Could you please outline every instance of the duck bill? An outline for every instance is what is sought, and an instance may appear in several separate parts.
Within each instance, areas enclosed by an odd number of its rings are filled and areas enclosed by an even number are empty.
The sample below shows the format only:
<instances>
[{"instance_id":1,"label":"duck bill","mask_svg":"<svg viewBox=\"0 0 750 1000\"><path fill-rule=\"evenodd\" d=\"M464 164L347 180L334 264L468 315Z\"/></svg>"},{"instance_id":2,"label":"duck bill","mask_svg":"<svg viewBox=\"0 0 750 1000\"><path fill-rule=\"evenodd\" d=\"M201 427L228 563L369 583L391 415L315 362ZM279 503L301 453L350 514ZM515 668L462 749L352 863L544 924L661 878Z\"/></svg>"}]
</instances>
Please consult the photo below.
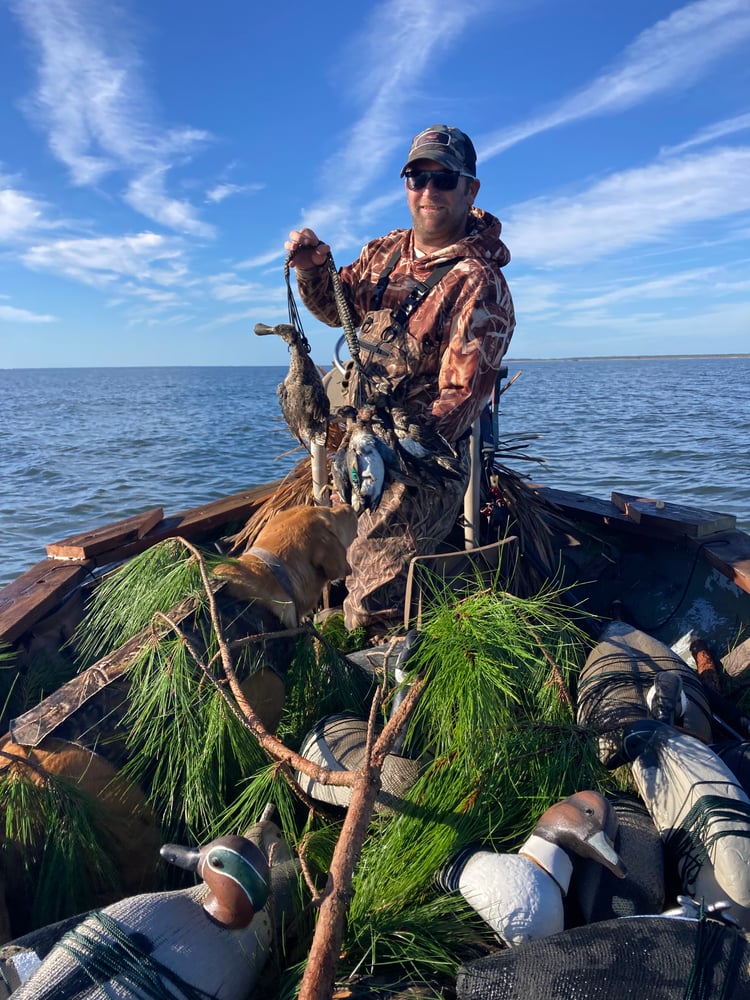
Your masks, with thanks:
<instances>
[{"instance_id":1,"label":"duck bill","mask_svg":"<svg viewBox=\"0 0 750 1000\"><path fill-rule=\"evenodd\" d=\"M626 869L609 838L605 835L603 831L598 831L586 840L593 857L619 878L624 878L626 874Z\"/></svg>"},{"instance_id":2,"label":"duck bill","mask_svg":"<svg viewBox=\"0 0 750 1000\"><path fill-rule=\"evenodd\" d=\"M200 849L194 848L190 848L174 844L164 844L160 850L160 856L167 862L185 870L195 872L197 870L201 855Z\"/></svg>"}]
</instances>

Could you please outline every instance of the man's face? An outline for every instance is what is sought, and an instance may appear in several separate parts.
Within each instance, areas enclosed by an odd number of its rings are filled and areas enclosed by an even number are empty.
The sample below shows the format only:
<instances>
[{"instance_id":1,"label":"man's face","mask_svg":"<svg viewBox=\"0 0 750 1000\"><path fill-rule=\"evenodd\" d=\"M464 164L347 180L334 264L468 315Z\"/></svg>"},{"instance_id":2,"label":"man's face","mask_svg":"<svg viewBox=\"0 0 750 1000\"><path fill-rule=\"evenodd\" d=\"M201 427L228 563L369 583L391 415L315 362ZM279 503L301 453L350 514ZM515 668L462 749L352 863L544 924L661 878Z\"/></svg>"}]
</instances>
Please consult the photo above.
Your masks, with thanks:
<instances>
[{"instance_id":1,"label":"man's face","mask_svg":"<svg viewBox=\"0 0 750 1000\"><path fill-rule=\"evenodd\" d=\"M406 186L407 200L412 220L417 247L428 252L448 246L465 235L468 214L480 185L478 179L459 177L457 187L452 190L438 190L431 180L422 190L411 190ZM409 171L445 171L444 167L436 161L425 159L409 163Z\"/></svg>"}]
</instances>

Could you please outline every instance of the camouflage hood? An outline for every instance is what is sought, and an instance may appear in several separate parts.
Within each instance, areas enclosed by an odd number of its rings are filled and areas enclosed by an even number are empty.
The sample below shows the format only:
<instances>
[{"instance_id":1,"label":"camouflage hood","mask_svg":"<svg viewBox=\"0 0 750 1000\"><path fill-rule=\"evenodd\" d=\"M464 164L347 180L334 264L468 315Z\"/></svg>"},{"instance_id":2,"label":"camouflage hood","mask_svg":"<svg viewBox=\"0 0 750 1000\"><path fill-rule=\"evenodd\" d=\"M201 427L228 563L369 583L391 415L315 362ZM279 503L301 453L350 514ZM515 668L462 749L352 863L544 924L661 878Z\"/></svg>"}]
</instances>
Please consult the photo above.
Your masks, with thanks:
<instances>
[{"instance_id":1,"label":"camouflage hood","mask_svg":"<svg viewBox=\"0 0 750 1000\"><path fill-rule=\"evenodd\" d=\"M511 259L510 251L501 238L502 224L498 218L483 209L471 207L469 219L469 231L466 236L449 246L441 249L432 254L418 258L415 264L415 270L421 270L420 265L429 271L441 262L457 258L474 258L492 262L499 267L507 265ZM409 258L413 257L414 239L412 230L401 230L408 238L403 252Z\"/></svg>"}]
</instances>

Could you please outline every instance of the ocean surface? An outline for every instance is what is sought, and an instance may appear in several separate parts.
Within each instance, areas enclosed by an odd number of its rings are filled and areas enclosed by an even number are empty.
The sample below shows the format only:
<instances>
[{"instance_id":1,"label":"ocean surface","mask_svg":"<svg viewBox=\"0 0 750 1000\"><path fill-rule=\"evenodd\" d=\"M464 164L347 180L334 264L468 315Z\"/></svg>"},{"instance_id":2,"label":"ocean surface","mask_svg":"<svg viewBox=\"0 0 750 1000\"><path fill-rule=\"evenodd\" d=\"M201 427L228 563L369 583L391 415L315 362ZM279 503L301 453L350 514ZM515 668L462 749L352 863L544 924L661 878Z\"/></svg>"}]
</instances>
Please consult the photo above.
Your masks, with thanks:
<instances>
[{"instance_id":1,"label":"ocean surface","mask_svg":"<svg viewBox=\"0 0 750 1000\"><path fill-rule=\"evenodd\" d=\"M170 514L284 475L302 457L281 418L276 388L286 373L285 367L0 369L0 587L45 557L45 545L74 534L160 505ZM501 398L501 435L520 448L507 463L536 482L608 499L613 489L736 515L738 526L750 531L750 408L747 404L750 357L712 357L704 358L608 359L508 361L509 378L521 373ZM539 465L521 456L544 458Z\"/></svg>"}]
</instances>

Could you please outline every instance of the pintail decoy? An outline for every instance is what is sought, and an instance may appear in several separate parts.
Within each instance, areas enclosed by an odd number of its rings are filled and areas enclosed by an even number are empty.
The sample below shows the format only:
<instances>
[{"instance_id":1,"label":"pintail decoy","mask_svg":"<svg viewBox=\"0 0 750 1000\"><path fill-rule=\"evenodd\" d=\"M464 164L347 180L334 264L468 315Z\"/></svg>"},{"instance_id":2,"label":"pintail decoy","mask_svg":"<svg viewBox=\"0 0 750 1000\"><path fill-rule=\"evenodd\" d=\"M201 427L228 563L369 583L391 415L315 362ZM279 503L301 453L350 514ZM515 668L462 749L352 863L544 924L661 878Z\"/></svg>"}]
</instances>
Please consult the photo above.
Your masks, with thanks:
<instances>
[{"instance_id":1,"label":"pintail decoy","mask_svg":"<svg viewBox=\"0 0 750 1000\"><path fill-rule=\"evenodd\" d=\"M659 721L647 719L630 725L622 734L622 753L631 763L631 771L636 787L662 838L667 853L676 866L683 892L708 906L727 900L732 904L728 913L744 928L750 930L750 800L734 774L713 750L694 737L680 732Z\"/></svg>"},{"instance_id":2,"label":"pintail decoy","mask_svg":"<svg viewBox=\"0 0 750 1000\"><path fill-rule=\"evenodd\" d=\"M458 890L506 945L515 946L561 932L564 928L563 896L567 893L573 869L570 853L595 859L620 877L625 877L624 869L612 843L616 828L616 819L608 801L598 792L588 790L577 793L553 805L542 814L532 834L516 854L500 854L480 847L470 846L459 852L438 878L439 887L448 891Z\"/></svg>"},{"instance_id":3,"label":"pintail decoy","mask_svg":"<svg viewBox=\"0 0 750 1000\"><path fill-rule=\"evenodd\" d=\"M166 996L210 996L216 1000L245 1000L266 961L272 938L272 920L265 905L269 895L269 864L264 848L246 837L230 836L216 839L199 850L168 844L161 848L162 858L198 874L201 883L186 889L129 897L88 916L56 944L34 972L13 994L14 1000L104 1000L108 997L157 995L147 990L161 989Z\"/></svg>"},{"instance_id":4,"label":"pintail decoy","mask_svg":"<svg viewBox=\"0 0 750 1000\"><path fill-rule=\"evenodd\" d=\"M577 717L578 724L599 733L599 756L605 766L613 768L627 762L617 753L620 747L619 734L623 727L642 719L655 718L673 725L705 742L710 742L712 737L711 712L705 690L695 671L674 651L653 637L621 621L613 621L604 629L599 642L589 655L579 677Z\"/></svg>"},{"instance_id":5,"label":"pintail decoy","mask_svg":"<svg viewBox=\"0 0 750 1000\"><path fill-rule=\"evenodd\" d=\"M290 323L273 326L257 323L254 329L255 335L264 336L274 334L278 336L289 346L290 354L289 370L283 382L278 385L277 392L284 418L290 431L309 452L313 444L323 447L326 442L330 412L330 405L320 371L310 357L310 347L303 332Z\"/></svg>"}]
</instances>

